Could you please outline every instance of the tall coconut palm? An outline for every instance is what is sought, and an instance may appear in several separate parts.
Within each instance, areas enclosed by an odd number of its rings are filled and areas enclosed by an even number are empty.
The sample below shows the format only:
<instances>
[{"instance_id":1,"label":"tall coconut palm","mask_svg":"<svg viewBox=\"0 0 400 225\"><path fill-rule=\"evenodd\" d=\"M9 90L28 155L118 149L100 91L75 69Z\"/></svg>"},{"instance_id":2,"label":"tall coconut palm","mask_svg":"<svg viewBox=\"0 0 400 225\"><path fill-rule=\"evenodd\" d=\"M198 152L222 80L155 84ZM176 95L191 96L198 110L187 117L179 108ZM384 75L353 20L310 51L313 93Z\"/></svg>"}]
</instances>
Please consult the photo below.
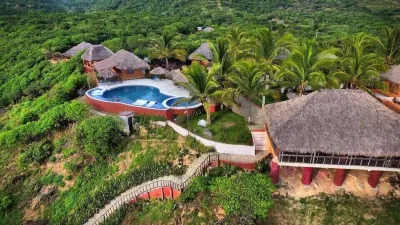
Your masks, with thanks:
<instances>
[{"instance_id":1,"label":"tall coconut palm","mask_svg":"<svg viewBox=\"0 0 400 225\"><path fill-rule=\"evenodd\" d=\"M251 42L251 47L254 57L267 63L272 63L274 59L277 59L279 54L284 55L279 59L282 59L289 50L293 44L296 39L290 34L285 35L278 39L274 38L271 31L267 28L263 28L258 30L255 36Z\"/></svg>"},{"instance_id":2,"label":"tall coconut palm","mask_svg":"<svg viewBox=\"0 0 400 225\"><path fill-rule=\"evenodd\" d=\"M212 57L213 59L211 69L217 80L222 87L225 87L227 78L232 71L233 70L233 66L236 60L235 56L231 54L230 49L230 43L229 39L225 38L217 38L215 42L209 42L210 49L212 53ZM200 61L204 61L210 63L203 55L197 55L192 58Z\"/></svg>"},{"instance_id":3,"label":"tall coconut palm","mask_svg":"<svg viewBox=\"0 0 400 225\"><path fill-rule=\"evenodd\" d=\"M385 69L384 58L373 51L374 47L380 44L380 41L376 38L372 36L361 33L343 41L342 58L340 62L340 70L333 73L333 76L337 77L343 83L345 88L351 88L353 89L358 88L369 92L369 88L374 88L387 89L386 85L380 79L380 71Z\"/></svg>"},{"instance_id":4,"label":"tall coconut palm","mask_svg":"<svg viewBox=\"0 0 400 225\"><path fill-rule=\"evenodd\" d=\"M230 47L229 52L237 58L241 58L246 57L249 53L247 52L250 52L248 47L249 45L249 40L246 36L246 32L242 31L239 27L234 27L229 33L227 37L230 43Z\"/></svg>"},{"instance_id":5,"label":"tall coconut palm","mask_svg":"<svg viewBox=\"0 0 400 225\"><path fill-rule=\"evenodd\" d=\"M191 100L196 100L202 103L205 113L206 111L207 123L210 124L211 120L210 106L211 102L222 102L228 104L233 104L234 102L232 97L233 91L231 90L219 89L219 85L217 81L214 77L214 72L216 71L210 70L207 72L203 66L198 62L194 62L188 67L183 67L183 73L189 82L182 82L177 84L188 90L191 96Z\"/></svg>"},{"instance_id":6,"label":"tall coconut palm","mask_svg":"<svg viewBox=\"0 0 400 225\"><path fill-rule=\"evenodd\" d=\"M253 99L265 95L270 94L272 91L265 88L266 82L263 77L270 70L267 66L257 63L253 61L240 61L234 65L236 73L230 76L229 79L236 87L236 92L237 96L241 95L247 98L249 102ZM249 122L251 122L252 108L250 103L249 111Z\"/></svg>"},{"instance_id":7,"label":"tall coconut palm","mask_svg":"<svg viewBox=\"0 0 400 225\"><path fill-rule=\"evenodd\" d=\"M278 71L278 78L281 79L280 84L285 87L294 87L300 96L303 94L307 86L311 86L314 90L323 87L338 87L340 82L334 77L325 75L322 70L331 66L335 63L336 57L333 53L337 50L333 49L326 50L320 53L317 52L313 43L309 42L293 47L290 56L284 61L282 70Z\"/></svg>"},{"instance_id":8,"label":"tall coconut palm","mask_svg":"<svg viewBox=\"0 0 400 225\"><path fill-rule=\"evenodd\" d=\"M157 37L153 37L150 41L151 45L150 46L150 57L154 59L165 59L166 66L167 70L169 67L169 63L168 59L173 58L177 59L181 61L185 61L187 54L187 52L182 48L181 48L176 40L177 39L177 35L173 32L165 31L162 35Z\"/></svg>"},{"instance_id":9,"label":"tall coconut palm","mask_svg":"<svg viewBox=\"0 0 400 225\"><path fill-rule=\"evenodd\" d=\"M385 60L388 65L390 65L394 64L394 60L398 57L400 56L400 28L386 27L385 28L386 38L385 49Z\"/></svg>"}]
</instances>

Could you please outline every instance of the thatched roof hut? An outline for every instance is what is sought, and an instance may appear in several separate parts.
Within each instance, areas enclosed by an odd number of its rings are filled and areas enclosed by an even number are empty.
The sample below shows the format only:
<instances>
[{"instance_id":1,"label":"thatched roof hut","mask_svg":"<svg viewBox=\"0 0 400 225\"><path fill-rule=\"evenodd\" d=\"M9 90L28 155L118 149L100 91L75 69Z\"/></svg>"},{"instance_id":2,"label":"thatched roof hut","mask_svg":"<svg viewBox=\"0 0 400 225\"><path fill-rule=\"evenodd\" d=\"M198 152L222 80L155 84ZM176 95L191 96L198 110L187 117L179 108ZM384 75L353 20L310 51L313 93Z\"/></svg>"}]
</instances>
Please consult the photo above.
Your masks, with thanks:
<instances>
[{"instance_id":1,"label":"thatched roof hut","mask_svg":"<svg viewBox=\"0 0 400 225\"><path fill-rule=\"evenodd\" d=\"M100 71L99 70L98 76L103 78L107 79L118 76L118 74L112 70L110 69L105 69Z\"/></svg>"},{"instance_id":2,"label":"thatched roof hut","mask_svg":"<svg viewBox=\"0 0 400 225\"><path fill-rule=\"evenodd\" d=\"M340 89L338 90L322 90L314 92L306 96L278 103L267 105L265 109L265 119L271 139L278 150L283 151L305 154L320 152L326 154L349 155L360 155L370 157L400 156L400 115L391 110L370 95L360 90L348 90Z\"/></svg>"},{"instance_id":3,"label":"thatched roof hut","mask_svg":"<svg viewBox=\"0 0 400 225\"><path fill-rule=\"evenodd\" d=\"M70 49L63 53L63 57L64 56L69 58L74 56L79 53L79 52L87 49L91 46L93 45L91 44L86 42L82 42L77 45L71 48Z\"/></svg>"},{"instance_id":4,"label":"thatched roof hut","mask_svg":"<svg viewBox=\"0 0 400 225\"><path fill-rule=\"evenodd\" d=\"M381 75L383 79L395 84L400 85L400 65L399 65L392 67L390 70L385 73L384 73Z\"/></svg>"},{"instance_id":5,"label":"thatched roof hut","mask_svg":"<svg viewBox=\"0 0 400 225\"><path fill-rule=\"evenodd\" d=\"M114 54L110 57L94 64L94 68L98 71L114 67L120 70L149 69L150 67L148 64L137 56L132 53L125 50L121 50Z\"/></svg>"},{"instance_id":6,"label":"thatched roof hut","mask_svg":"<svg viewBox=\"0 0 400 225\"><path fill-rule=\"evenodd\" d=\"M201 55L205 57L206 59L211 60L213 59L212 54L210 47L208 43L204 43L192 53L188 56L189 61L190 60L194 60L196 55Z\"/></svg>"},{"instance_id":7,"label":"thatched roof hut","mask_svg":"<svg viewBox=\"0 0 400 225\"><path fill-rule=\"evenodd\" d=\"M157 75L164 75L170 72L166 69L162 67L157 67L150 71L150 74Z\"/></svg>"},{"instance_id":8,"label":"thatched roof hut","mask_svg":"<svg viewBox=\"0 0 400 225\"><path fill-rule=\"evenodd\" d=\"M188 82L187 78L185 76L178 68L177 70L173 70L170 72L166 74L166 78L167 78L171 79L174 83L183 82Z\"/></svg>"},{"instance_id":9,"label":"thatched roof hut","mask_svg":"<svg viewBox=\"0 0 400 225\"><path fill-rule=\"evenodd\" d=\"M106 47L102 45L93 45L89 47L81 57L83 60L88 61L100 61L105 59L108 58L113 55L113 52L109 49Z\"/></svg>"}]
</instances>

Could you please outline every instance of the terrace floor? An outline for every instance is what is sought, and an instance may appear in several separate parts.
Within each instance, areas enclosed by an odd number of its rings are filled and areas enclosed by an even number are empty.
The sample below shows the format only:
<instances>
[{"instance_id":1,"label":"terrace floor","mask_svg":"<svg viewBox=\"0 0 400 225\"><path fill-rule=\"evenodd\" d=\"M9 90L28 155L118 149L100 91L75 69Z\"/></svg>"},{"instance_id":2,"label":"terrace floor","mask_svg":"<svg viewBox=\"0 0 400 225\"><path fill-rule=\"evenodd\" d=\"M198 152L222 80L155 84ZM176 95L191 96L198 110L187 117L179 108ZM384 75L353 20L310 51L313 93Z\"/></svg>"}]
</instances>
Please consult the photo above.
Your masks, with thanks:
<instances>
[{"instance_id":1,"label":"terrace floor","mask_svg":"<svg viewBox=\"0 0 400 225\"><path fill-rule=\"evenodd\" d=\"M105 89L105 90L123 86L138 85L142 85L155 87L159 89L162 93L169 95L180 97L189 97L189 92L185 89L182 87L175 85L172 81L167 79L155 80L144 78L145 79L140 79L126 80L121 83L107 84L101 84L100 83L99 88Z\"/></svg>"}]
</instances>

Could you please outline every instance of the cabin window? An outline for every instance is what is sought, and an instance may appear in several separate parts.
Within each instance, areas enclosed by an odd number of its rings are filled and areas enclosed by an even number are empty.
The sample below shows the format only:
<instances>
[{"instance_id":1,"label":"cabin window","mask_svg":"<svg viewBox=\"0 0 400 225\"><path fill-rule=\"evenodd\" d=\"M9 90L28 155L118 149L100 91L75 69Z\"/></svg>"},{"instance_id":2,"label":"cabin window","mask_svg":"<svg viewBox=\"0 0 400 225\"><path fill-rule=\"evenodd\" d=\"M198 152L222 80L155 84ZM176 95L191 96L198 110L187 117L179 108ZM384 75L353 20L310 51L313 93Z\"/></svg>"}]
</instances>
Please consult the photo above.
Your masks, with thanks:
<instances>
[{"instance_id":1,"label":"cabin window","mask_svg":"<svg viewBox=\"0 0 400 225\"><path fill-rule=\"evenodd\" d=\"M132 69L127 69L127 74L133 74L134 72L134 70Z\"/></svg>"}]
</instances>

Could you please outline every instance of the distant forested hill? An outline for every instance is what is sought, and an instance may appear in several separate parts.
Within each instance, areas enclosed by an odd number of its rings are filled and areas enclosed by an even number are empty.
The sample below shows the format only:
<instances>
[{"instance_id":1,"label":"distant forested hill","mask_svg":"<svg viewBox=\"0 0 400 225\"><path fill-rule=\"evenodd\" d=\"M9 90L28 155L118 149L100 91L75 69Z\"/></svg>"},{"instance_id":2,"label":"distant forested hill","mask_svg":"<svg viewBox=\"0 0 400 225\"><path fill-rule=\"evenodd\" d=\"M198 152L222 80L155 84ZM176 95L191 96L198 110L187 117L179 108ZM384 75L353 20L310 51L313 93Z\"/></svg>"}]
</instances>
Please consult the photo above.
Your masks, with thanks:
<instances>
[{"instance_id":1,"label":"distant forested hill","mask_svg":"<svg viewBox=\"0 0 400 225\"><path fill-rule=\"evenodd\" d=\"M354 8L377 14L392 16L399 16L400 12L400 2L396 0L382 0L378 1L372 0L6 0L0 2L1 14L11 14L29 10L58 11L71 11L75 12L90 11L125 9L131 9L156 13L165 12L172 12L175 10L182 10L208 8L223 7L251 13L269 13L276 9L288 9L292 8L298 10L304 10L308 11L332 9L345 9Z\"/></svg>"}]
</instances>

